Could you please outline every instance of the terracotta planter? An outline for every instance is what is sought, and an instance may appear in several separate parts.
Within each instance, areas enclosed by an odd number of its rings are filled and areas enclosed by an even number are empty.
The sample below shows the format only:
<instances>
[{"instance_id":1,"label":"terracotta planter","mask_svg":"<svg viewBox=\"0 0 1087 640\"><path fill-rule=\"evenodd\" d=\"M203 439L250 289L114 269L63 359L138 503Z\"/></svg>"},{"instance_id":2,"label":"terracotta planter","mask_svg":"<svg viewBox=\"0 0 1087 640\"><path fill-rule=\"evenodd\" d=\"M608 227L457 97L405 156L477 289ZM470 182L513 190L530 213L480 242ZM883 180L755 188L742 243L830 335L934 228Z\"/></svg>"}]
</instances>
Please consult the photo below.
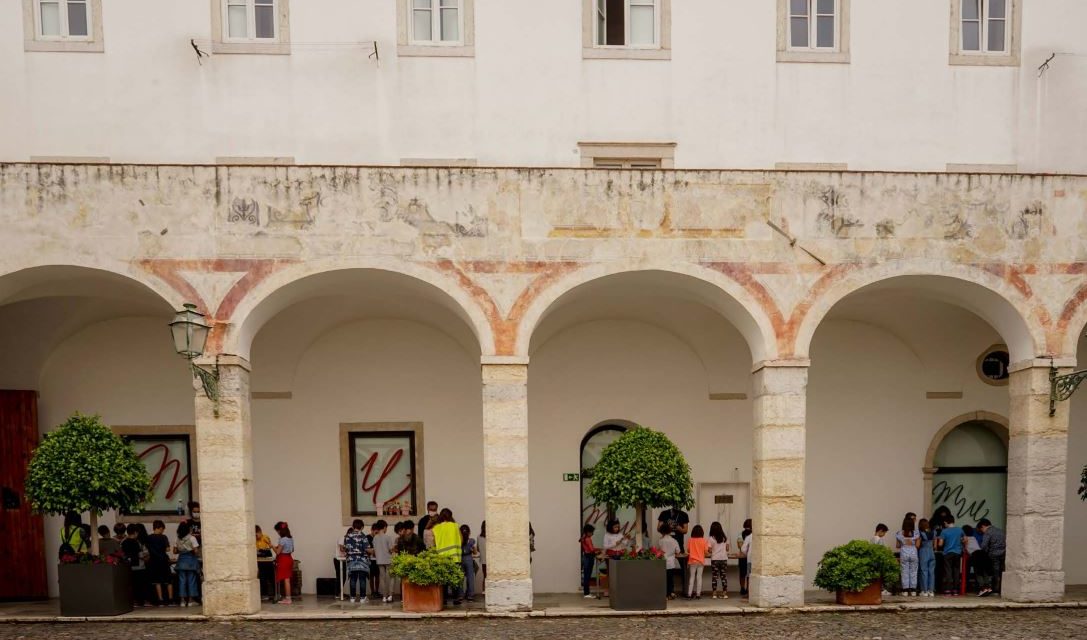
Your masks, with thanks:
<instances>
[{"instance_id":1,"label":"terracotta planter","mask_svg":"<svg viewBox=\"0 0 1087 640\"><path fill-rule=\"evenodd\" d=\"M115 616L133 611L131 577L131 568L126 564L60 564L58 568L60 605L61 616Z\"/></svg>"},{"instance_id":2,"label":"terracotta planter","mask_svg":"<svg viewBox=\"0 0 1087 640\"><path fill-rule=\"evenodd\" d=\"M423 586L414 584L404 580L402 584L402 607L404 612L423 613L433 613L440 612L443 608L443 587L439 585Z\"/></svg>"},{"instance_id":3,"label":"terracotta planter","mask_svg":"<svg viewBox=\"0 0 1087 640\"><path fill-rule=\"evenodd\" d=\"M878 605L882 603L882 580L877 580L860 592L851 592L838 590L836 594L836 603L843 605Z\"/></svg>"},{"instance_id":4,"label":"terracotta planter","mask_svg":"<svg viewBox=\"0 0 1087 640\"><path fill-rule=\"evenodd\" d=\"M613 610L628 611L662 610L667 609L665 560L661 559L654 560L608 560L609 604Z\"/></svg>"}]
</instances>

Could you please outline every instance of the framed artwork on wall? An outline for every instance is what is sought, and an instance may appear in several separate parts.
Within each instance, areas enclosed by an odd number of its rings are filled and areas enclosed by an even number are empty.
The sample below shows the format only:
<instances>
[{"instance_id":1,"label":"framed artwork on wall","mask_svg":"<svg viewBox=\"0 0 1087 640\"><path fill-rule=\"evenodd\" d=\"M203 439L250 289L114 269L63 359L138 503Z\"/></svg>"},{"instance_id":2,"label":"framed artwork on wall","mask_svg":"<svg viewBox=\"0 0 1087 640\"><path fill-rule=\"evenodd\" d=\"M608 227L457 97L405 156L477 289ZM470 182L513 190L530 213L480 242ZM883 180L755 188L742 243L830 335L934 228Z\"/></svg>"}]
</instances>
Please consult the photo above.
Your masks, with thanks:
<instances>
[{"instance_id":1,"label":"framed artwork on wall","mask_svg":"<svg viewBox=\"0 0 1087 640\"><path fill-rule=\"evenodd\" d=\"M152 516L158 519L171 520L186 517L189 502L198 500L195 480L196 471L193 427L189 426L155 426L151 427L115 427L114 431L130 444L138 457L144 464L152 480L152 498L138 514L125 514L120 518L127 521L145 520Z\"/></svg>"},{"instance_id":2,"label":"framed artwork on wall","mask_svg":"<svg viewBox=\"0 0 1087 640\"><path fill-rule=\"evenodd\" d=\"M341 425L341 452L344 516L345 520L361 516L382 517L401 517L414 516L420 511L418 507L422 492L422 425L418 423L356 423Z\"/></svg>"}]
</instances>

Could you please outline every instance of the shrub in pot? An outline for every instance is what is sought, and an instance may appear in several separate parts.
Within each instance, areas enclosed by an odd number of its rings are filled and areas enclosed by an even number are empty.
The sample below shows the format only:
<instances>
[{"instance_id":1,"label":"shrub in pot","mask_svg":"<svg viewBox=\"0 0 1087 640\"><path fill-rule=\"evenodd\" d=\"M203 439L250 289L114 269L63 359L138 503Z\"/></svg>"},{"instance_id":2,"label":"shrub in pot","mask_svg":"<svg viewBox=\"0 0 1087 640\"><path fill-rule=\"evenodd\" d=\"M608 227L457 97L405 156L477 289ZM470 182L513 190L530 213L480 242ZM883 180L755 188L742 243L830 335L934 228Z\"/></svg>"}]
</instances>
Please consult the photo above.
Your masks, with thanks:
<instances>
[{"instance_id":1,"label":"shrub in pot","mask_svg":"<svg viewBox=\"0 0 1087 640\"><path fill-rule=\"evenodd\" d=\"M33 508L40 513L54 515L89 512L91 535L90 553L66 553L60 556L59 577L61 614L67 616L118 615L132 610L131 570L118 556L100 557L96 532L98 515L108 510L137 511L151 498L152 481L144 466L130 446L103 424L99 417L76 413L57 429L45 435L29 461L26 483L26 493Z\"/></svg>"},{"instance_id":2,"label":"shrub in pot","mask_svg":"<svg viewBox=\"0 0 1087 640\"><path fill-rule=\"evenodd\" d=\"M876 605L882 602L881 594L884 584L892 584L900 579L900 567L891 550L885 546L862 540L855 540L846 544L827 551L819 563L814 583L817 587L836 593L836 599L839 604L856 605Z\"/></svg>"},{"instance_id":3,"label":"shrub in pot","mask_svg":"<svg viewBox=\"0 0 1087 640\"><path fill-rule=\"evenodd\" d=\"M631 507L635 508L635 552L622 559L609 559L609 594L611 608L619 610L649 610L666 608L665 583L666 577L665 562L658 549L647 549L643 543L642 524L646 508L676 507L689 510L694 503L690 468L679 449L662 433L638 426L629 430L601 451L599 462L591 469L591 479L587 489L588 495L612 510Z\"/></svg>"},{"instance_id":4,"label":"shrub in pot","mask_svg":"<svg viewBox=\"0 0 1087 640\"><path fill-rule=\"evenodd\" d=\"M408 612L429 613L441 611L443 606L443 593L445 587L456 587L464 582L464 574L460 564L460 555L439 554L436 550L428 550L416 555L401 553L393 556L389 574L402 580L403 610Z\"/></svg>"}]
</instances>

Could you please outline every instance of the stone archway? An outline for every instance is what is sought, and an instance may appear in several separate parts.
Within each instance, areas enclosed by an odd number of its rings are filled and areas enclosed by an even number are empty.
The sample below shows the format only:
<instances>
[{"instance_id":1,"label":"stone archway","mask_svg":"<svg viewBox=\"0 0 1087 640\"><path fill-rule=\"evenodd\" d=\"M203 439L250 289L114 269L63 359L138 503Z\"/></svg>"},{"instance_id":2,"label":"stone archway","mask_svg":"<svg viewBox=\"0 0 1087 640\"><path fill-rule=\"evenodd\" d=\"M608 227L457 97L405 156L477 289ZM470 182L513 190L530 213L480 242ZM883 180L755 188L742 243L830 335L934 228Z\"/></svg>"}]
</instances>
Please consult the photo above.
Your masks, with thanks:
<instances>
[{"instance_id":1,"label":"stone archway","mask_svg":"<svg viewBox=\"0 0 1087 640\"><path fill-rule=\"evenodd\" d=\"M924 494L922 502L924 506L922 517L934 511L934 479L939 470L937 463L937 455L948 436L964 425L978 424L986 428L1003 443L1006 451L1009 443L1008 419L1001 415L985 411L977 411L960 415L948 421L934 436L926 453L924 465L922 469L924 480Z\"/></svg>"}]
</instances>

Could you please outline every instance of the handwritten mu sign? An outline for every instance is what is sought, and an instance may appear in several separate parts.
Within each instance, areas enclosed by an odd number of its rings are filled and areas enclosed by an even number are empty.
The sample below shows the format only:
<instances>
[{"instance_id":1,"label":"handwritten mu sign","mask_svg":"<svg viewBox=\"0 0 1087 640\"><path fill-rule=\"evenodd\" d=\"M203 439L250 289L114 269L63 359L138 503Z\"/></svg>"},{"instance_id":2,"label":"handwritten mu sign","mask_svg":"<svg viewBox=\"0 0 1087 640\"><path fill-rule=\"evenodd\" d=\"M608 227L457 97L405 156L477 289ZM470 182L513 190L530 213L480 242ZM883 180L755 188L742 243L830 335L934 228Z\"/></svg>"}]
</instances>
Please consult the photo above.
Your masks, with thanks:
<instances>
[{"instance_id":1,"label":"handwritten mu sign","mask_svg":"<svg viewBox=\"0 0 1087 640\"><path fill-rule=\"evenodd\" d=\"M192 488L190 462L190 444L189 435L126 436L126 440L130 443L138 458L144 463L151 478L153 498L140 513L151 515L172 515L184 513L192 496Z\"/></svg>"},{"instance_id":2,"label":"handwritten mu sign","mask_svg":"<svg viewBox=\"0 0 1087 640\"><path fill-rule=\"evenodd\" d=\"M397 432L353 432L349 434L352 493L352 515L414 515L418 510L415 464L415 433L410 431Z\"/></svg>"}]
</instances>

